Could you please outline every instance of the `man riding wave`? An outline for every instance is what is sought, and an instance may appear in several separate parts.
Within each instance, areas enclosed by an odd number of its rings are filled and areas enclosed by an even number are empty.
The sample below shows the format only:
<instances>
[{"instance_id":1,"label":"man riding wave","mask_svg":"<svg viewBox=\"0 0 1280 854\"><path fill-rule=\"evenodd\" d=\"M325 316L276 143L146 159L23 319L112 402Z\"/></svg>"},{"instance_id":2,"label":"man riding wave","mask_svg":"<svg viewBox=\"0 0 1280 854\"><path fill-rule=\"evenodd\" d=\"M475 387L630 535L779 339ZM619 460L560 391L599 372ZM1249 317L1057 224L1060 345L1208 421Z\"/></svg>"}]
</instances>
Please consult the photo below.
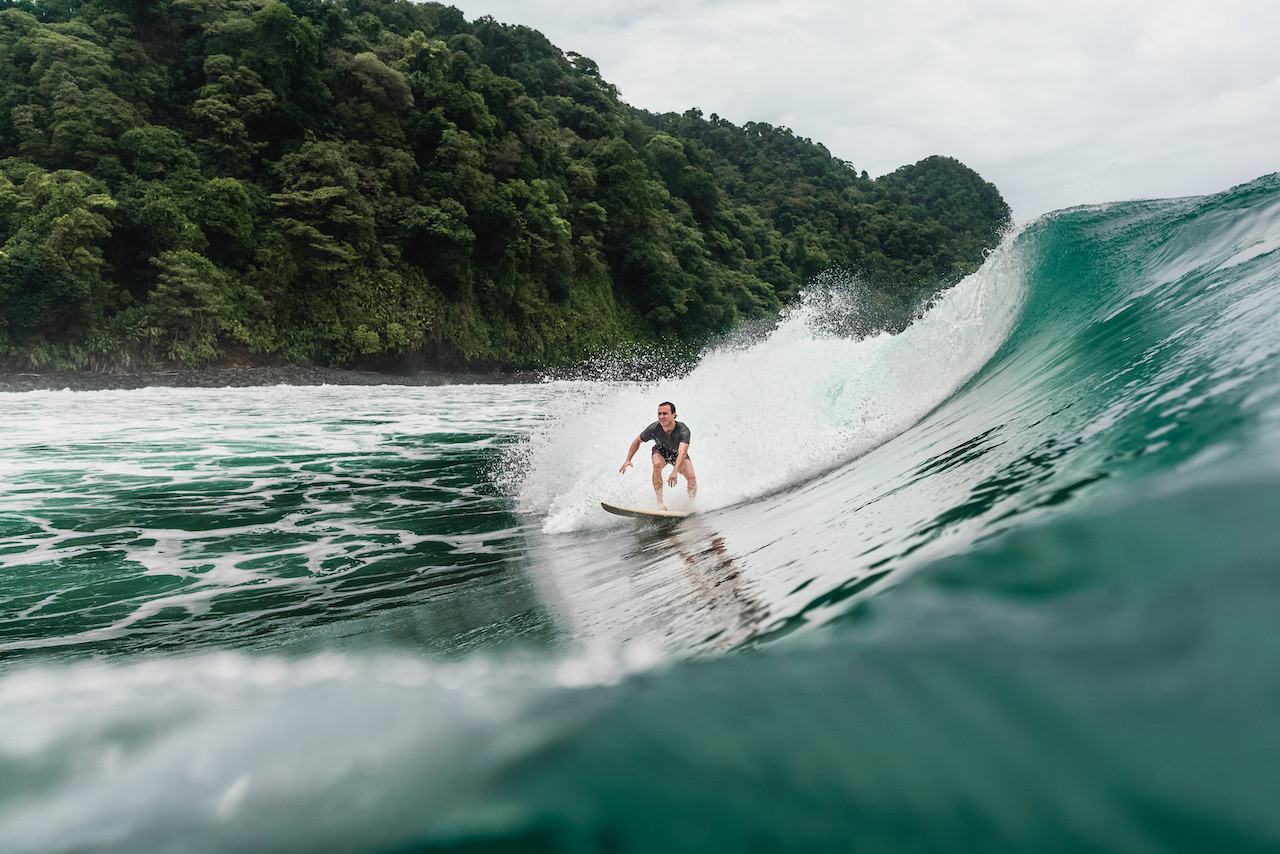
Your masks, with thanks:
<instances>
[{"instance_id":1,"label":"man riding wave","mask_svg":"<svg viewBox=\"0 0 1280 854\"><path fill-rule=\"evenodd\" d=\"M673 403L667 401L659 404L657 412L658 419L643 430L630 446L626 460L619 470L623 474L632 464L632 458L645 441L654 441L651 456L653 468L652 478L658 509L667 510L663 497L663 470L667 464L674 467L666 482L671 487L676 487L678 474L684 475L690 499L696 495L697 483L693 465L687 454L692 435L687 425L675 420L676 409Z\"/></svg>"}]
</instances>

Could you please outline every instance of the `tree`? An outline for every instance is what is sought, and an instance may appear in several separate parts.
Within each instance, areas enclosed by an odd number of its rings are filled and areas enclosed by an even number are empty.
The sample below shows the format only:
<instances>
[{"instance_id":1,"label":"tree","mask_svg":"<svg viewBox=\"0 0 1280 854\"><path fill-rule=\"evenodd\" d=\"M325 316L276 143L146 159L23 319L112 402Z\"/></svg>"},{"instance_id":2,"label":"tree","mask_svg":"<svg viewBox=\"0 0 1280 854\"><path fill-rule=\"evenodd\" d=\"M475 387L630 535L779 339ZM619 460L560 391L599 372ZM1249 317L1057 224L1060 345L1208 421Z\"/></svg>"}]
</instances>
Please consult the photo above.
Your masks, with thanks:
<instances>
[{"instance_id":1,"label":"tree","mask_svg":"<svg viewBox=\"0 0 1280 854\"><path fill-rule=\"evenodd\" d=\"M54 339L83 334L102 314L111 296L111 286L104 276L102 247L112 233L108 214L116 205L102 184L84 173L67 170L48 172L9 160L3 163L8 201L17 206L17 214L10 210L7 239L0 249L0 315L6 319L9 338L17 343L34 335ZM11 178L21 178L20 186Z\"/></svg>"},{"instance_id":2,"label":"tree","mask_svg":"<svg viewBox=\"0 0 1280 854\"><path fill-rule=\"evenodd\" d=\"M146 311L147 328L155 330L152 344L161 348L163 355L190 367L203 367L219 355L218 342L221 335L229 331L233 305L227 277L206 258L190 250L164 251L155 258L157 283L147 302Z\"/></svg>"},{"instance_id":3,"label":"tree","mask_svg":"<svg viewBox=\"0 0 1280 854\"><path fill-rule=\"evenodd\" d=\"M204 161L219 175L238 177L254 171L256 155L268 144L253 130L263 123L275 105L276 96L263 85L258 74L225 54L214 54L204 60L204 74L207 81L199 90L189 114L196 127L196 147Z\"/></svg>"},{"instance_id":4,"label":"tree","mask_svg":"<svg viewBox=\"0 0 1280 854\"><path fill-rule=\"evenodd\" d=\"M534 30L482 18L471 23L454 7L400 0L21 0L0 11L0 153L0 304L1 352L30 360L59 347L69 364L85 364L78 352L126 365L149 359L201 365L232 346L287 359L382 365L401 359L471 367L534 367L559 363L627 342L665 339L695 346L747 319L772 316L829 265L853 270L887 310L882 326L909 322L921 300L976 267L1007 221L1009 211L993 187L953 159L931 158L874 181L817 143L763 122L738 126L697 109L657 115L629 108L590 58L563 52Z\"/></svg>"}]
</instances>

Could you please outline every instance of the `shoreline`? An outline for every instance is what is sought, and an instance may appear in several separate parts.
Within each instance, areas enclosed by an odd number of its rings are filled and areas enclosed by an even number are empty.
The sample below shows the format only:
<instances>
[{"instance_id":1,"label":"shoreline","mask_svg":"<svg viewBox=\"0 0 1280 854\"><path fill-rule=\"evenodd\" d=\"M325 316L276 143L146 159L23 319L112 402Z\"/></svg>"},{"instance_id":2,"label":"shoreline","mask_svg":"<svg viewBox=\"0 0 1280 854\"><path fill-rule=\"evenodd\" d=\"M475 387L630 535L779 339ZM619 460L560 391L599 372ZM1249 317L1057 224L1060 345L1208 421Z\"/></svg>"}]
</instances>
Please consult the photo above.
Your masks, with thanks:
<instances>
[{"instance_id":1,"label":"shoreline","mask_svg":"<svg viewBox=\"0 0 1280 854\"><path fill-rule=\"evenodd\" d=\"M504 384L536 381L540 375L530 371L507 373L480 373L425 371L402 374L308 366L277 366L234 367L123 373L108 373L65 371L0 371L0 392L49 391L70 390L74 391L127 390L152 387L195 388L217 388L283 385L304 386L331 385L365 385L435 386L461 384Z\"/></svg>"}]
</instances>

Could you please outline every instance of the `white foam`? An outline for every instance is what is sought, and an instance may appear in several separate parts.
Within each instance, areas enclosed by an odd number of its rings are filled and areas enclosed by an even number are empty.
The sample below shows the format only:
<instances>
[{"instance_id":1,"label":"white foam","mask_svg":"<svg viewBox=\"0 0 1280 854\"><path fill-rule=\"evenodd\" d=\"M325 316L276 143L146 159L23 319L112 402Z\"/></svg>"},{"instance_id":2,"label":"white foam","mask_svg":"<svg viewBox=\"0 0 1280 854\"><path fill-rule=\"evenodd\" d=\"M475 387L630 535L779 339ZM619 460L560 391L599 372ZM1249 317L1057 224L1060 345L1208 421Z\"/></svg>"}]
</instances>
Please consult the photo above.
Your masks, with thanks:
<instances>
[{"instance_id":1,"label":"white foam","mask_svg":"<svg viewBox=\"0 0 1280 854\"><path fill-rule=\"evenodd\" d=\"M521 511L544 516L544 530L555 533L617 524L599 511L598 501L648 506L654 503L647 449L639 450L634 469L618 474L629 444L656 415L657 403L669 399L677 404L677 418L692 428L691 454L699 480L698 510L704 511L755 498L804 481L868 451L911 426L964 384L996 351L1009 333L1025 287L1006 242L979 271L945 293L925 316L899 334L856 339L826 332L831 313L849 313L850 291L828 288L811 293L765 340L746 347L727 347L708 353L686 376L650 383L562 383L555 389L552 420L532 432L512 454L521 473L515 488ZM678 509L688 506L682 482L675 490L666 489L668 506Z\"/></svg>"}]
</instances>

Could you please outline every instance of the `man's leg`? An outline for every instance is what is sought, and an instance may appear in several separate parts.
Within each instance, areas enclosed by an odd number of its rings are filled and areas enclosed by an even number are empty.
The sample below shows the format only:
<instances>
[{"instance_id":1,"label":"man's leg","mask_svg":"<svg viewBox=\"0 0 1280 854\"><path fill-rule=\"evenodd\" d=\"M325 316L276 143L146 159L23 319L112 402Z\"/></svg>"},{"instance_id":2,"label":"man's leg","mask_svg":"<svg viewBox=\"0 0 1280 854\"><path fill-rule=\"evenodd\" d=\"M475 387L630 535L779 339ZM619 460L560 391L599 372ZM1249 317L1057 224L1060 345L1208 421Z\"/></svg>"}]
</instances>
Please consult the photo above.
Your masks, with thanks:
<instances>
[{"instance_id":1,"label":"man's leg","mask_svg":"<svg viewBox=\"0 0 1280 854\"><path fill-rule=\"evenodd\" d=\"M691 460L686 459L682 465L681 472L685 477L689 497L692 498L696 496L697 490L697 481L695 472Z\"/></svg>"},{"instance_id":2,"label":"man's leg","mask_svg":"<svg viewBox=\"0 0 1280 854\"><path fill-rule=\"evenodd\" d=\"M658 509L663 510L667 509L663 499L663 481L662 472L667 462L661 454L653 453L652 458L653 469L652 482L657 500L657 505Z\"/></svg>"}]
</instances>

